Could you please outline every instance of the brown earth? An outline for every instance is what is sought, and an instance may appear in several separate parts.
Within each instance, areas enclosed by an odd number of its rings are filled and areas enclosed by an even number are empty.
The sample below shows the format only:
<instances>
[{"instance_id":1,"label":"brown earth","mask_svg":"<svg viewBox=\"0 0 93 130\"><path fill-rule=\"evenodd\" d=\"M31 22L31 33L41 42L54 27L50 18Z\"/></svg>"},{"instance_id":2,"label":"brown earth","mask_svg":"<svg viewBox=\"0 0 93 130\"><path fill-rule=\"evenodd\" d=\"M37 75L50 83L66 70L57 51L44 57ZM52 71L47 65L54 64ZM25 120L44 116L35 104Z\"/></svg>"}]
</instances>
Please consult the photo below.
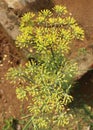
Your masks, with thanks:
<instances>
[{"instance_id":1,"label":"brown earth","mask_svg":"<svg viewBox=\"0 0 93 130\"><path fill-rule=\"evenodd\" d=\"M9 67L13 67L19 64L20 62L21 57L12 40L11 40L3 29L1 25L0 26L0 126L2 129L2 124L5 118L12 116L17 118L20 117L21 111L20 113L19 107L20 109L20 103L16 98L15 90L16 86L12 86L5 78L5 75ZM37 0L37 3L34 3L32 10L39 10L48 7L50 8L54 6L55 2L57 4L62 4L62 3L67 6L70 12L72 12L73 16L76 18L80 25L81 26L84 28L85 32L85 41L83 42L76 42L72 47L73 52L74 52L72 56L73 58L76 54L78 58L77 50L82 47L90 46L93 41L93 35L92 37L93 31L93 19L92 15L93 11L93 1L91 0L81 0L83 1L77 0L71 0L73 1L65 0L54 0L54 4L52 1L49 5L46 0L47 5L42 1L41 3ZM76 94L87 95L91 95L89 99L86 99L86 98L82 96L83 99L88 103L89 103L89 100L93 100L93 87L92 89L93 81L93 71L92 71L87 75L85 75L80 81L79 79L80 88L74 93ZM91 103L90 104L91 106Z\"/></svg>"},{"instance_id":2,"label":"brown earth","mask_svg":"<svg viewBox=\"0 0 93 130\"><path fill-rule=\"evenodd\" d=\"M5 119L10 116L14 116L18 117L20 113L19 110L19 102L16 98L15 90L15 86L12 86L6 78L5 75L7 71L10 67L13 67L17 65L18 64L19 64L20 57L18 53L18 51L15 47L13 43L10 38L6 35L2 27L0 25L0 125L1 127L4 120Z\"/></svg>"}]
</instances>

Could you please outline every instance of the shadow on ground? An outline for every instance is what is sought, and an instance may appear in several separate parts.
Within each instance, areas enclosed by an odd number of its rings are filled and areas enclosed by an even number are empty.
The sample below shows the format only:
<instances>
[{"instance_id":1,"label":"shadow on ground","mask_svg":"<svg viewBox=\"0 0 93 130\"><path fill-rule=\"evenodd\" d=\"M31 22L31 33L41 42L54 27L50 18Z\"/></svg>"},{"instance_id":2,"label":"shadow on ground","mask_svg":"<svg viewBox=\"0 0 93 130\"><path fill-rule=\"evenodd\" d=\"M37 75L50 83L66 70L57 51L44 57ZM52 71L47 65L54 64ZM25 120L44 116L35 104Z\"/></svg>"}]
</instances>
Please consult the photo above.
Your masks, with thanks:
<instances>
[{"instance_id":1,"label":"shadow on ground","mask_svg":"<svg viewBox=\"0 0 93 130\"><path fill-rule=\"evenodd\" d=\"M52 0L35 0L35 2L33 2L29 4L28 3L28 8L29 8L33 11L39 11L44 9L48 9L52 10L50 9L54 7L54 4Z\"/></svg>"},{"instance_id":2,"label":"shadow on ground","mask_svg":"<svg viewBox=\"0 0 93 130\"><path fill-rule=\"evenodd\" d=\"M74 98L74 105L75 103L75 102L79 104L78 105L77 107L80 107L80 104L83 103L88 105L92 107L93 107L93 70L92 69L86 73L82 78L77 81L76 80L76 84L73 90L72 94Z\"/></svg>"}]
</instances>

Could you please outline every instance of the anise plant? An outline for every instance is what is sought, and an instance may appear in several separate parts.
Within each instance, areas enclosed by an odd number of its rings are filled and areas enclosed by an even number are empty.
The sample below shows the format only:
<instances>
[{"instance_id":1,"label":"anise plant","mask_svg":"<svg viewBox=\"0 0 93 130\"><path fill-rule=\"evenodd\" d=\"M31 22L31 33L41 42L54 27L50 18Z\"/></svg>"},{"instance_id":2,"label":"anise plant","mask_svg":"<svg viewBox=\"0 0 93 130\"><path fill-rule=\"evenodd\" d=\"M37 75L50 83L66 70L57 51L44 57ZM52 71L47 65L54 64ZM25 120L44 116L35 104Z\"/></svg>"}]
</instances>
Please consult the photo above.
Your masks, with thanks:
<instances>
[{"instance_id":1,"label":"anise plant","mask_svg":"<svg viewBox=\"0 0 93 130\"><path fill-rule=\"evenodd\" d=\"M81 40L85 39L84 38L84 32L78 25L76 21L69 13L66 8L67 7L56 5L51 11L47 9L46 10L42 10L36 14L31 12L24 14L25 15L21 18L20 27L20 35L17 37L16 42L16 46L23 50L25 56L28 60L28 61L24 66L20 65L19 67L15 68L10 68L8 74L8 75L13 82L18 84L19 82L19 86L16 88L16 92L18 99L24 101L25 98L29 103L28 107L29 115L31 115L29 120L23 129L23 130L27 130L29 126L33 130L54 130L54 128L59 129L57 128L63 127L69 123L68 107L67 107L70 102L72 102L73 98L70 94L70 91L73 85L75 76L77 71L77 64L70 60L68 60L67 55L70 49L70 44L74 42L75 42L76 39Z\"/></svg>"}]
</instances>

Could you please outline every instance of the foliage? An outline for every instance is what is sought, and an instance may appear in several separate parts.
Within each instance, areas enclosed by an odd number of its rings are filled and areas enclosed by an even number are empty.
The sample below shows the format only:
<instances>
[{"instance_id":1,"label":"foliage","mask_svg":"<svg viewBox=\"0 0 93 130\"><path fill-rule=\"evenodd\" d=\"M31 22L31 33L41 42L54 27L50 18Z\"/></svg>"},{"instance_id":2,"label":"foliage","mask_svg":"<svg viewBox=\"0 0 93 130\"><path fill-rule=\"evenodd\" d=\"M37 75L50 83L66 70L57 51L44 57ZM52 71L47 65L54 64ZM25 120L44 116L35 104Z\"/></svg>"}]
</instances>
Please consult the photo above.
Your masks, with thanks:
<instances>
[{"instance_id":1,"label":"foliage","mask_svg":"<svg viewBox=\"0 0 93 130\"><path fill-rule=\"evenodd\" d=\"M74 81L74 76L76 75L77 67L76 63L73 62L68 60L67 55L70 49L70 43L74 42L76 40L74 39L83 40L84 36L84 31L79 27L74 18L70 16L66 8L67 7L57 5L53 9L53 11L47 10L48 9L38 12L40 13L35 14L30 12L25 14L21 19L20 29L21 33L17 38L16 41L16 46L23 50L26 58L30 59L24 66L20 65L19 67L15 68L10 68L8 74L8 75L13 83L17 83L19 85L16 90L17 96L20 100L24 101L26 99L29 103L28 109L30 113L31 117L30 119L24 128L24 130L26 130L30 127L31 127L35 130L41 130L54 129L54 127L60 128L62 125L62 127L69 123L69 119L67 106L73 99L74 98L70 95L70 91L73 85Z\"/></svg>"},{"instance_id":2,"label":"foliage","mask_svg":"<svg viewBox=\"0 0 93 130\"><path fill-rule=\"evenodd\" d=\"M11 117L7 119L6 119L4 123L5 124L3 128L1 129L4 130L13 130L17 129L18 120L17 120L12 117Z\"/></svg>"},{"instance_id":3,"label":"foliage","mask_svg":"<svg viewBox=\"0 0 93 130\"><path fill-rule=\"evenodd\" d=\"M79 49L78 52L78 56L83 55L85 55L89 52L86 50L87 49L83 47Z\"/></svg>"}]
</instances>

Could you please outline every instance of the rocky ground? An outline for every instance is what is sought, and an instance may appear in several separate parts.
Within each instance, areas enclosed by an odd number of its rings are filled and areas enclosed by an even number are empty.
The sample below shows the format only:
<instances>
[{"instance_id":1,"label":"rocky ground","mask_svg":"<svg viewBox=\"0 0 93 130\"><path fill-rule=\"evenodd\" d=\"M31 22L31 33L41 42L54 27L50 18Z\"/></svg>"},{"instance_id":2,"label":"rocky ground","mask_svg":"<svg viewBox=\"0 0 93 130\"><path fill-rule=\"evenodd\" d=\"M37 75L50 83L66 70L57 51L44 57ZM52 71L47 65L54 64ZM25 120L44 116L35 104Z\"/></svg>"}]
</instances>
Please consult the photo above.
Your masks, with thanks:
<instances>
[{"instance_id":1,"label":"rocky ground","mask_svg":"<svg viewBox=\"0 0 93 130\"><path fill-rule=\"evenodd\" d=\"M7 33L1 25L0 26L0 126L2 129L2 125L5 119L11 116L18 118L20 117L20 103L17 99L16 97L15 90L16 86L12 86L6 78L5 75L7 71L10 67L14 67L21 63L20 59L22 58L21 52L20 54L17 48L16 50L16 48L12 39ZM93 31L92 24L92 14L88 12L87 13L87 14L85 13L85 17L84 15L82 19L81 14L77 13L76 15L74 11L74 15L79 22L80 20L80 26L84 27L85 31L85 40L82 42L78 41L74 44L72 45L72 49L73 53L71 53L71 58L77 57L75 58L78 60L79 60L80 65L83 60L83 65L79 66L84 68L87 64L88 63L86 59L89 59L93 61L93 39L92 35ZM85 102L92 107L93 107L93 104L90 102L93 101L93 71L91 71L79 80L79 87L75 90L73 95L76 99L76 95L81 95L81 97L83 100ZM69 4L70 4L70 9L73 13L73 8L78 4L78 10L79 9L84 12L88 11L90 10L90 9L86 2L82 1L87 8L87 9L82 8L80 3L79 5L79 0L78 1L78 2L74 3L74 5L72 5L68 1L67 5L64 0L63 1L63 2L69 9ZM7 8L7 6L3 0L0 0L0 12L4 10L1 9L3 9L7 12L9 17L13 16L11 10ZM36 9L38 10L42 9L45 7L44 3L40 5L36 4L34 4ZM93 63L89 61L89 65L92 70L93 67ZM17 12L12 12L16 14L16 17L21 16L21 14ZM55 3L63 3L59 0L55 0ZM83 25L82 20L85 20L85 18L86 18L86 20ZM53 3L50 4L49 8L53 6ZM82 48L86 50L84 51L80 50L80 48ZM85 96L83 95L89 95L89 99ZM91 9L93 5L92 1L91 0ZM10 28L10 32L13 29L15 28ZM2 16L3 20L5 17ZM47 4L46 4L47 6L49 5ZM32 8L33 10L35 9L33 8ZM91 26L88 25L91 24ZM18 33L17 31L16 35ZM87 18L86 15L88 16ZM0 19L1 21L1 16ZM13 19L14 21L14 16ZM14 33L13 35L15 36ZM85 58L84 56L85 54ZM81 60L80 58L81 56ZM37 2L38 4L38 1ZM14 32L15 34L15 31Z\"/></svg>"},{"instance_id":2,"label":"rocky ground","mask_svg":"<svg viewBox=\"0 0 93 130\"><path fill-rule=\"evenodd\" d=\"M12 43L11 39L9 39L9 38L5 33L2 27L0 25L0 127L1 127L4 120L5 119L10 116L18 116L19 114L19 102L16 98L15 90L15 86L12 86L6 78L5 75L7 71L10 67L17 66L15 65L19 64L20 59L17 50Z\"/></svg>"}]
</instances>

